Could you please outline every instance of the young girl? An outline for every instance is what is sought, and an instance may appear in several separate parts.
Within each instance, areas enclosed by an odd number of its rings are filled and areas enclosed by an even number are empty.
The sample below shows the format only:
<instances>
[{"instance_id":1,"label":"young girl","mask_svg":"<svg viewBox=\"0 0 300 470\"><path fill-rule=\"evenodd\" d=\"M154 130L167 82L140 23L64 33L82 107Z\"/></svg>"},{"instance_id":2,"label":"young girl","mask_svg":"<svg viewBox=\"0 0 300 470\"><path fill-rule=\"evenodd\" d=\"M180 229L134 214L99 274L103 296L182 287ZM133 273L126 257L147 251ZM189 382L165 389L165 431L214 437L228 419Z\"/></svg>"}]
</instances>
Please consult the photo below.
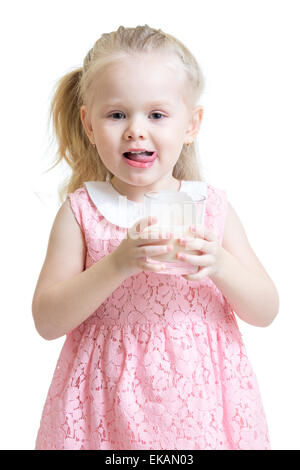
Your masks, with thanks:
<instances>
[{"instance_id":1,"label":"young girl","mask_svg":"<svg viewBox=\"0 0 300 470\"><path fill-rule=\"evenodd\" d=\"M71 178L61 195L67 195L54 220L45 261L35 290L32 307L36 329L43 338L50 340L66 335L43 411L35 449L270 449L268 431L257 382L248 359L235 318L235 314L248 323L257 326L268 326L278 313L278 296L275 286L251 248L239 218L222 190L202 181L198 167L195 142L202 118L202 107L196 104L203 88L203 78L196 60L183 44L170 35L145 25L134 28L119 27L117 31L102 35L87 55L82 67L64 76L58 84L51 108L59 147L59 161L64 158L72 168ZM206 192L205 231L192 232L181 242L182 250L178 257L198 271L193 274L165 274L163 263L152 263L168 249L160 240L143 237L146 226L151 229L155 219L141 217L145 192L165 189L184 192L193 189ZM121 222L117 208L120 195L125 197L132 216Z\"/></svg>"}]
</instances>

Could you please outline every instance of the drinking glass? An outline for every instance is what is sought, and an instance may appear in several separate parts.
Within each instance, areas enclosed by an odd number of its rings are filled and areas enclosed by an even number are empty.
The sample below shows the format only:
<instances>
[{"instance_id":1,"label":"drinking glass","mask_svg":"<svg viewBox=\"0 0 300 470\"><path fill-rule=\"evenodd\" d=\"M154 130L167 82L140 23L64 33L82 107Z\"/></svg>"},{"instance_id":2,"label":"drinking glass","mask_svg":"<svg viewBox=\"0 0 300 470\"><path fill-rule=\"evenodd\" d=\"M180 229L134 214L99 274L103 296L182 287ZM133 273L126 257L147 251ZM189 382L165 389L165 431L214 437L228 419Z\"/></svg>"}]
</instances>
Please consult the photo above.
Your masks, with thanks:
<instances>
[{"instance_id":1,"label":"drinking glass","mask_svg":"<svg viewBox=\"0 0 300 470\"><path fill-rule=\"evenodd\" d=\"M149 239L161 237L161 241L153 244L173 244L173 249L171 252L150 258L150 262L157 264L163 262L166 267L165 271L158 271L162 274L190 274L198 271L198 267L177 259L176 255L179 251L183 251L189 254L199 254L199 251L191 250L183 250L183 246L178 243L178 238L190 237L194 237L189 228L192 225L197 225L203 232L206 197L202 194L198 192L182 192L166 190L146 192L144 196L145 216L157 216L157 223L145 228L144 234L149 235ZM172 239L168 239L168 233L172 233Z\"/></svg>"}]
</instances>

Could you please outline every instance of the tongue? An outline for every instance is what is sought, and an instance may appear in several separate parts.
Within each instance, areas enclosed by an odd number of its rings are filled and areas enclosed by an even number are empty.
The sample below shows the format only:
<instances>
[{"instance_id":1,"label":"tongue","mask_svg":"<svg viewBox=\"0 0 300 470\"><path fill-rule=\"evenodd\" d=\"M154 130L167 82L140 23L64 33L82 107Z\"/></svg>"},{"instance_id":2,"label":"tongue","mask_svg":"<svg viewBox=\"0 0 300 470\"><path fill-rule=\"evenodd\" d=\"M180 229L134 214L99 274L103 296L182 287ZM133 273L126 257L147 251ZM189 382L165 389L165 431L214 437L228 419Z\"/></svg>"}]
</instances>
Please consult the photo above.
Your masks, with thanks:
<instances>
[{"instance_id":1,"label":"tongue","mask_svg":"<svg viewBox=\"0 0 300 470\"><path fill-rule=\"evenodd\" d=\"M129 152L125 155L131 160L139 162L148 162L152 161L155 157L154 158L154 154L149 155L149 152L141 152L137 154L138 153L131 153Z\"/></svg>"}]
</instances>

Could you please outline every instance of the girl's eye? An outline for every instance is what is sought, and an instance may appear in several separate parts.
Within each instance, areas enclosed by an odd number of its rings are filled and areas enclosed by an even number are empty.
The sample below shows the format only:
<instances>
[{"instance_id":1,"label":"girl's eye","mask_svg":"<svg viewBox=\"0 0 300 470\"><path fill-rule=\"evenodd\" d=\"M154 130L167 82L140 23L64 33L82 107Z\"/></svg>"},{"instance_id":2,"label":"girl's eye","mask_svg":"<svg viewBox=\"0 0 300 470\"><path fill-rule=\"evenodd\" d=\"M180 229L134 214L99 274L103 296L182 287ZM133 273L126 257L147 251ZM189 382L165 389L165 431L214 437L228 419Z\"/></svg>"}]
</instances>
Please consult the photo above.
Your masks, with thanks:
<instances>
[{"instance_id":1,"label":"girl's eye","mask_svg":"<svg viewBox=\"0 0 300 470\"><path fill-rule=\"evenodd\" d=\"M111 117L116 120L119 120L120 116L124 116L124 114L120 112L114 112L116 113L112 113L109 117ZM149 116L155 116L157 117L153 119L155 120L159 120L165 116L158 112L154 112Z\"/></svg>"},{"instance_id":2,"label":"girl's eye","mask_svg":"<svg viewBox=\"0 0 300 470\"><path fill-rule=\"evenodd\" d=\"M112 113L109 117L113 117L113 118L118 120L118 117L115 116L121 116L124 114L120 112L114 112L116 113Z\"/></svg>"},{"instance_id":3,"label":"girl's eye","mask_svg":"<svg viewBox=\"0 0 300 470\"><path fill-rule=\"evenodd\" d=\"M150 115L153 115L160 116L160 117L164 117L161 113L157 112L155 112ZM161 118L157 118L159 119ZM157 120L156 118L155 120Z\"/></svg>"}]
</instances>

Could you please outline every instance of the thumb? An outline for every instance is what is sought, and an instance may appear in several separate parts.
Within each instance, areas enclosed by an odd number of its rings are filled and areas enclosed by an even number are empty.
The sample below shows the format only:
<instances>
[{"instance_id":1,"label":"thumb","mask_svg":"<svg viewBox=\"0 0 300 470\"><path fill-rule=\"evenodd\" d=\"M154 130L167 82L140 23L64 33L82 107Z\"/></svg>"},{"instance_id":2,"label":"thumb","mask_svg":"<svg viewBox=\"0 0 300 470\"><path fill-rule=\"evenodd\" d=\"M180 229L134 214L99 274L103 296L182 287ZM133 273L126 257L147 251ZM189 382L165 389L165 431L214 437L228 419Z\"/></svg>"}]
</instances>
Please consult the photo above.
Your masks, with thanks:
<instances>
[{"instance_id":1,"label":"thumb","mask_svg":"<svg viewBox=\"0 0 300 470\"><path fill-rule=\"evenodd\" d=\"M141 234L146 227L155 224L157 221L157 217L155 217L147 216L139 220L130 228L128 232L128 236L132 239L138 239L140 234Z\"/></svg>"}]
</instances>

